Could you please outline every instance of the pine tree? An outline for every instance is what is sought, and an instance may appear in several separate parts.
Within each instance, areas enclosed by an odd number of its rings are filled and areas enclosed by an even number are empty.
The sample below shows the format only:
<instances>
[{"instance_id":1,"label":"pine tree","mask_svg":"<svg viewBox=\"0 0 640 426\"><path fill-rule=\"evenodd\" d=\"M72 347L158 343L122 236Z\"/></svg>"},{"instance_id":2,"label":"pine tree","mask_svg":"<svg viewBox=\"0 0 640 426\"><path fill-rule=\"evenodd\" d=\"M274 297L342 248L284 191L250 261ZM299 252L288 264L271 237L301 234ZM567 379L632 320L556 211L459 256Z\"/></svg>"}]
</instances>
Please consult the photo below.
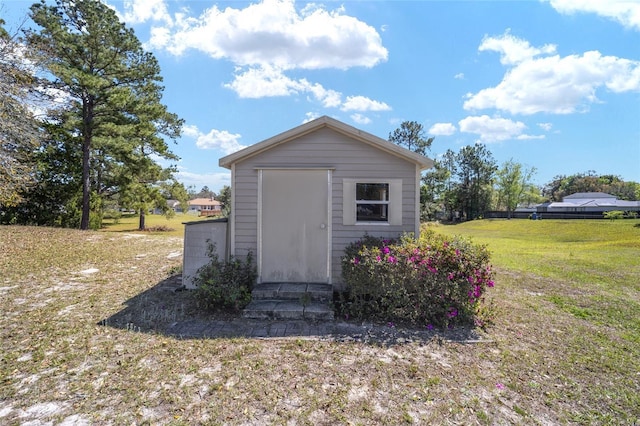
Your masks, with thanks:
<instances>
[{"instance_id":1,"label":"pine tree","mask_svg":"<svg viewBox=\"0 0 640 426\"><path fill-rule=\"evenodd\" d=\"M4 22L0 18L0 207L14 206L22 201L23 193L35 185L33 152L39 145L41 134L38 121L28 106L34 99L34 89L38 84L33 72L34 59L16 35L12 35L3 28Z\"/></svg>"},{"instance_id":2,"label":"pine tree","mask_svg":"<svg viewBox=\"0 0 640 426\"><path fill-rule=\"evenodd\" d=\"M392 133L389 134L389 141L419 154L426 155L427 151L429 150L434 139L433 137L425 138L423 126L419 123L415 121L404 121L399 128L395 129Z\"/></svg>"},{"instance_id":3,"label":"pine tree","mask_svg":"<svg viewBox=\"0 0 640 426\"><path fill-rule=\"evenodd\" d=\"M89 229L91 208L98 214L105 198L117 194L140 192L127 187L153 178L151 154L174 158L160 134L173 138L177 137L182 123L176 116L169 114L161 103L162 90L160 68L152 53L145 52L133 31L120 22L113 10L98 0L58 0L54 6L43 1L31 7L31 17L41 30L27 33L30 46L47 57L46 67L52 76L48 84L66 95L63 128L76 139L81 156L82 172L81 181L82 193L80 229Z\"/></svg>"}]
</instances>

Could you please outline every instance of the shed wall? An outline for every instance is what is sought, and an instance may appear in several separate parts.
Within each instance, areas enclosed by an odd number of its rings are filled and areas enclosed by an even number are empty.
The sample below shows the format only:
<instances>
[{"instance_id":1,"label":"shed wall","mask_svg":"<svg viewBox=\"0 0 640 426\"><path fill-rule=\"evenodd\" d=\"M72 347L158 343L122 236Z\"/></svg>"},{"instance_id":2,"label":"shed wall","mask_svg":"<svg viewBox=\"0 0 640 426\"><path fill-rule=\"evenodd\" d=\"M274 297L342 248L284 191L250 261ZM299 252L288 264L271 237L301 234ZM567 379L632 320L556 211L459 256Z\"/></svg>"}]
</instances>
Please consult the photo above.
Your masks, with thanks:
<instances>
[{"instance_id":1,"label":"shed wall","mask_svg":"<svg viewBox=\"0 0 640 426\"><path fill-rule=\"evenodd\" d=\"M331 211L332 231L332 282L339 287L341 282L341 258L345 246L366 234L388 238L394 238L405 232L415 232L418 221L416 203L416 184L419 168L413 163L328 128L322 128L313 132L277 146L239 162L234 165L234 204L232 210L235 226L235 237L233 251L236 256L244 256L250 251L257 253L258 241L257 223L258 219L258 168L275 167L289 168L296 167L325 167L333 169L332 184L332 207ZM343 182L344 178L377 179L402 179L402 225L393 226L386 224L369 224L343 225Z\"/></svg>"}]
</instances>

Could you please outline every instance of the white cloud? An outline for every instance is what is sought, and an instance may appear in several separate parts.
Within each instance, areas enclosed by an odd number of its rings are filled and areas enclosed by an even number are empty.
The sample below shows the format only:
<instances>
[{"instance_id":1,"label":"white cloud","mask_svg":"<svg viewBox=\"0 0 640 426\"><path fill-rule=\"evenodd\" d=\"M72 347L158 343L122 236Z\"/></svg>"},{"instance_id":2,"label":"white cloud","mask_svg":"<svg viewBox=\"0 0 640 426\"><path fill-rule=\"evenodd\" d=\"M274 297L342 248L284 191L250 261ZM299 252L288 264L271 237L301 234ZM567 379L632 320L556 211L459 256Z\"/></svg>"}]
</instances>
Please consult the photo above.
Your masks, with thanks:
<instances>
[{"instance_id":1,"label":"white cloud","mask_svg":"<svg viewBox=\"0 0 640 426\"><path fill-rule=\"evenodd\" d=\"M355 113L350 116L353 121L358 124L365 125L371 123L371 119L359 113Z\"/></svg>"},{"instance_id":2,"label":"white cloud","mask_svg":"<svg viewBox=\"0 0 640 426\"><path fill-rule=\"evenodd\" d=\"M265 66L267 67L251 68L246 70L238 69L233 81L223 86L235 91L240 98L256 98L280 96L286 96L305 93L309 94L327 108L340 106L342 101L342 93L330 89L326 89L318 83L311 83L305 79L294 80L286 76L279 68Z\"/></svg>"},{"instance_id":3,"label":"white cloud","mask_svg":"<svg viewBox=\"0 0 640 426\"><path fill-rule=\"evenodd\" d=\"M342 93L303 78L294 79L286 75L286 71L318 69L347 69L358 66L371 67L387 60L388 52L375 28L354 17L346 15L344 5L330 10L312 2L297 10L295 0L264 0L238 8L231 6L221 9L215 4L197 16L191 16L185 8L172 16L168 14L166 0L125 0L123 18L131 23L152 22L151 36L147 44L151 49L163 49L175 55L180 55L189 50L196 50L216 59L227 60L237 65L232 81L223 86L235 91L241 98L257 98L277 96L289 96L306 94L326 108L341 108L346 111L390 110L386 104L370 100L367 105L354 106L352 101L342 102ZM229 3L234 6L244 3Z\"/></svg>"},{"instance_id":4,"label":"white cloud","mask_svg":"<svg viewBox=\"0 0 640 426\"><path fill-rule=\"evenodd\" d=\"M121 15L121 19L130 24L136 24L151 21L162 22L168 25L172 25L173 21L168 11L164 0L124 0L124 6L125 14Z\"/></svg>"},{"instance_id":5,"label":"white cloud","mask_svg":"<svg viewBox=\"0 0 640 426\"><path fill-rule=\"evenodd\" d=\"M521 134L523 135L519 135L515 138L518 140L536 140L545 139L545 136L543 135L535 135Z\"/></svg>"},{"instance_id":6,"label":"white cloud","mask_svg":"<svg viewBox=\"0 0 640 426\"><path fill-rule=\"evenodd\" d=\"M437 123L432 125L430 129L428 130L428 134L436 136L450 136L456 132L456 127L451 123Z\"/></svg>"},{"instance_id":7,"label":"white cloud","mask_svg":"<svg viewBox=\"0 0 640 426\"><path fill-rule=\"evenodd\" d=\"M528 41L520 39L511 35L508 29L503 36L497 37L491 37L485 36L478 50L481 51L495 51L501 54L500 62L505 65L510 65L517 64L535 57L542 54L552 54L556 52L556 45L545 45L540 48L535 48L530 45Z\"/></svg>"},{"instance_id":8,"label":"white cloud","mask_svg":"<svg viewBox=\"0 0 640 426\"><path fill-rule=\"evenodd\" d=\"M342 101L342 94L339 92L330 89L326 89L321 85L317 83L311 84L304 79L305 87L313 94L315 98L321 102L323 106L327 108L332 107L337 107L341 105Z\"/></svg>"},{"instance_id":9,"label":"white cloud","mask_svg":"<svg viewBox=\"0 0 640 426\"><path fill-rule=\"evenodd\" d=\"M640 30L640 2L628 0L550 0L550 5L560 13L569 14L582 12L587 13L593 13L618 22L624 26L631 29Z\"/></svg>"},{"instance_id":10,"label":"white cloud","mask_svg":"<svg viewBox=\"0 0 640 426\"><path fill-rule=\"evenodd\" d=\"M310 5L298 11L293 0L264 0L258 3L251 4L243 9L228 7L223 10L214 5L195 18L176 14L170 37L166 37L166 32L157 31L160 37L153 42L157 47L162 46L175 55L180 55L190 49L199 50L216 59L227 59L240 66L272 66L281 69L316 69L329 68L346 69L356 66L370 67L387 60L388 52L375 28L353 17L345 15L343 7L329 11L320 6Z\"/></svg>"},{"instance_id":11,"label":"white cloud","mask_svg":"<svg viewBox=\"0 0 640 426\"><path fill-rule=\"evenodd\" d=\"M169 43L171 38L171 34L169 29L165 27L152 27L150 31L151 36L149 42L145 43L145 47L152 49L161 49L165 47Z\"/></svg>"},{"instance_id":12,"label":"white cloud","mask_svg":"<svg viewBox=\"0 0 640 426\"><path fill-rule=\"evenodd\" d=\"M226 185L230 187L231 181L230 172L208 173L193 173L180 168L174 175L178 181L182 183L187 187L192 186L197 190L205 186L209 187L213 191L217 193Z\"/></svg>"},{"instance_id":13,"label":"white cloud","mask_svg":"<svg viewBox=\"0 0 640 426\"><path fill-rule=\"evenodd\" d=\"M537 57L555 51L551 47L533 48L526 42L506 34L502 37L483 40L484 50L496 50L502 53L502 63L512 65L497 86L481 90L474 94L467 94L463 107L467 110L494 108L514 114L533 114L541 112L560 114L566 114L587 110L590 103L599 102L596 94L597 89L604 87L615 93L634 91L640 91L640 61L636 61L612 56L604 56L597 51L586 52L581 55L571 55L563 57L558 55Z\"/></svg>"},{"instance_id":14,"label":"white cloud","mask_svg":"<svg viewBox=\"0 0 640 426\"><path fill-rule=\"evenodd\" d=\"M197 127L198 126L192 125L184 125L182 128L182 135L185 136L196 139L201 133Z\"/></svg>"},{"instance_id":15,"label":"white cloud","mask_svg":"<svg viewBox=\"0 0 640 426\"><path fill-rule=\"evenodd\" d=\"M202 133L195 125L185 125L182 130L184 135L196 140L196 146L201 149L216 149L221 151L226 155L230 154L246 147L238 142L241 136L240 134L233 134L225 130L220 131L220 130L213 129L207 134Z\"/></svg>"},{"instance_id":16,"label":"white cloud","mask_svg":"<svg viewBox=\"0 0 640 426\"><path fill-rule=\"evenodd\" d=\"M553 126L552 123L548 123L549 122L545 123L537 123L538 126L542 129L546 131L550 131L551 130Z\"/></svg>"},{"instance_id":17,"label":"white cloud","mask_svg":"<svg viewBox=\"0 0 640 426\"><path fill-rule=\"evenodd\" d=\"M454 79L460 80L464 80L465 76L464 73L459 73L454 76Z\"/></svg>"},{"instance_id":18,"label":"white cloud","mask_svg":"<svg viewBox=\"0 0 640 426\"><path fill-rule=\"evenodd\" d=\"M339 108L345 111L387 111L391 109L386 103L373 100L363 96L353 96L347 97L345 102L342 101L342 93L331 89L327 89L318 83L311 83L305 78L294 80L285 75L283 71L276 67L265 66L261 67L244 69L240 67L236 68L236 73L232 82L224 84L224 87L231 89L241 98L258 98L306 94L311 96L313 100L320 102L324 108Z\"/></svg>"},{"instance_id":19,"label":"white cloud","mask_svg":"<svg viewBox=\"0 0 640 426\"><path fill-rule=\"evenodd\" d=\"M373 100L364 96L349 96L344 103L341 108L341 110L346 111L387 111L392 110L390 106L383 102Z\"/></svg>"},{"instance_id":20,"label":"white cloud","mask_svg":"<svg viewBox=\"0 0 640 426\"><path fill-rule=\"evenodd\" d=\"M314 112L307 112L305 115L305 119L303 120L303 124L314 120L320 117L321 115L321 114Z\"/></svg>"},{"instance_id":21,"label":"white cloud","mask_svg":"<svg viewBox=\"0 0 640 426\"><path fill-rule=\"evenodd\" d=\"M287 96L305 90L304 82L293 80L283 74L281 70L273 67L260 67L258 68L252 68L242 71L238 69L233 81L223 86L233 90L242 98L257 98L279 96Z\"/></svg>"},{"instance_id":22,"label":"white cloud","mask_svg":"<svg viewBox=\"0 0 640 426\"><path fill-rule=\"evenodd\" d=\"M294 0L266 0L240 8L212 6L195 18L183 11L170 16L167 11L166 0L126 0L124 6L125 12L122 18L131 23L153 22L148 46L155 49L164 49L175 55L180 55L191 49L200 51L216 59L228 60L237 65L233 80L223 86L235 91L242 98L257 98L306 94L326 108L340 108L346 111L378 111L391 110L388 105L360 96L349 98L343 105L341 93L305 79L292 79L284 72L296 69L348 69L355 66L372 67L379 63L387 60L388 54L376 29L357 18L345 15L345 7L329 10L312 2L298 11Z\"/></svg>"},{"instance_id":23,"label":"white cloud","mask_svg":"<svg viewBox=\"0 0 640 426\"><path fill-rule=\"evenodd\" d=\"M544 137L528 135L524 133L527 127L523 122L497 117L490 117L486 115L480 116L469 116L459 121L458 125L461 132L477 134L479 138L479 142L489 143L502 141L512 139L539 139Z\"/></svg>"}]
</instances>

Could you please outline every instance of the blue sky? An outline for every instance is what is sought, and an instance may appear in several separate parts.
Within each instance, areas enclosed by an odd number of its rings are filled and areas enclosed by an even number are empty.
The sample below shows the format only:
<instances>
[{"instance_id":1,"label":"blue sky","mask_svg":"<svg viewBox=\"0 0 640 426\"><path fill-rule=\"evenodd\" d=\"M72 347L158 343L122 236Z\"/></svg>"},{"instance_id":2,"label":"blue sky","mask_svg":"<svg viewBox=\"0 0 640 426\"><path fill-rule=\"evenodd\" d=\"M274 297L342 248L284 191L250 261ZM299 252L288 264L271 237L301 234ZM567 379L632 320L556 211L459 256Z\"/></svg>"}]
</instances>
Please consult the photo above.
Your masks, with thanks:
<instances>
[{"instance_id":1,"label":"blue sky","mask_svg":"<svg viewBox=\"0 0 640 426\"><path fill-rule=\"evenodd\" d=\"M538 169L534 179L542 185L557 175L593 171L640 182L640 1L592 0L508 1L355 1L295 2L287 0L244 1L108 0L122 18L160 62L165 88L164 103L185 121L184 134L172 150L180 156L178 179L198 190L205 185L216 191L229 182L229 171L218 167L218 158L325 114L385 139L404 120L419 121L434 140L430 157L436 158L450 148L456 152L463 146L479 142L486 144L499 164L510 159ZM29 1L0 0L0 13L12 28L28 11Z\"/></svg>"}]
</instances>

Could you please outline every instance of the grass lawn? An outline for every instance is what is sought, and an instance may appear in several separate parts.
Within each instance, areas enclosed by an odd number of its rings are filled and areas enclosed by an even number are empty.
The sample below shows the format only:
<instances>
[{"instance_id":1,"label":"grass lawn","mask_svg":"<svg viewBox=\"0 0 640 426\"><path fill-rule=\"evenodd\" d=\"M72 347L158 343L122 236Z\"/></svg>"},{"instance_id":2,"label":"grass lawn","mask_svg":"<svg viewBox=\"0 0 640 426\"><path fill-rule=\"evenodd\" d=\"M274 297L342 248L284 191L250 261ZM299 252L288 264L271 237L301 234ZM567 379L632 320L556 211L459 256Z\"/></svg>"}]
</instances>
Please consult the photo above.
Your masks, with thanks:
<instances>
[{"instance_id":1,"label":"grass lawn","mask_svg":"<svg viewBox=\"0 0 640 426\"><path fill-rule=\"evenodd\" d=\"M471 344L440 340L385 345L300 339L179 339L162 333L166 325L199 316L189 292L173 293L155 290L181 265L182 233L134 233L136 220L127 226L122 223L98 232L12 226L0 228L0 347L0 424L250 424L544 424L632 424L640 422L640 232L639 221L476 221L454 226L435 226L438 232L471 236L475 241L488 244L497 271L496 286L488 293L499 315L480 343Z\"/></svg>"},{"instance_id":2,"label":"grass lawn","mask_svg":"<svg viewBox=\"0 0 640 426\"><path fill-rule=\"evenodd\" d=\"M152 230L143 232L150 234L184 237L184 223L187 222L213 219L212 217L200 216L181 213L177 213L170 217L164 215L152 214L145 215L145 226ZM123 214L123 216L117 220L111 219L104 219L102 231L115 232L139 233L138 229L139 221L139 215L135 214ZM163 231L158 231L161 227Z\"/></svg>"}]
</instances>

